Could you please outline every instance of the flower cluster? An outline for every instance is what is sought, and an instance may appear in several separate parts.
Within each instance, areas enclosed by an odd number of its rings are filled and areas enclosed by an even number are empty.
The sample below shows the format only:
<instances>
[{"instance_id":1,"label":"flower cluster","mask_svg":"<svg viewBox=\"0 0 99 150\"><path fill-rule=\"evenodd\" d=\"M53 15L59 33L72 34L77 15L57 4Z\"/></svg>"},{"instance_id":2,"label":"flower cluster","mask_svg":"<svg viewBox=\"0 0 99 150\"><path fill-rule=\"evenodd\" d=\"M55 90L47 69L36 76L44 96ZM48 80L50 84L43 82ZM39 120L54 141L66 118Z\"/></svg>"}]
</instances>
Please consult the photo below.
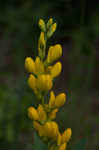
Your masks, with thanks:
<instances>
[{"instance_id":1,"label":"flower cluster","mask_svg":"<svg viewBox=\"0 0 99 150\"><path fill-rule=\"evenodd\" d=\"M57 44L49 47L47 57L46 54L46 44L48 39L52 36L56 29L57 25L58 24L54 23L52 18L50 18L47 23L46 25L44 21L45 20L40 19L39 22L39 26L41 30L40 36L38 42L38 55L34 61L31 57L27 57L25 60L25 67L26 69L30 74L28 78L28 84L30 88L31 88L38 99L39 101L37 108L33 107L32 106L28 108L28 116L32 121L33 119L33 126L39 136L41 137L42 141L48 144L50 150L66 150L67 144L71 137L72 132L70 128L66 129L63 133L60 133L58 125L54 120L56 117L56 113L58 112L59 108L63 106L66 101L66 95L65 93L61 93L56 96L55 97L54 91L51 90L53 86L53 80L60 74L62 69L62 65L60 61L56 62L57 58L58 60L62 55L62 48L60 44ZM48 93L50 90L50 93L48 102L45 101L45 97Z\"/></svg>"}]
</instances>

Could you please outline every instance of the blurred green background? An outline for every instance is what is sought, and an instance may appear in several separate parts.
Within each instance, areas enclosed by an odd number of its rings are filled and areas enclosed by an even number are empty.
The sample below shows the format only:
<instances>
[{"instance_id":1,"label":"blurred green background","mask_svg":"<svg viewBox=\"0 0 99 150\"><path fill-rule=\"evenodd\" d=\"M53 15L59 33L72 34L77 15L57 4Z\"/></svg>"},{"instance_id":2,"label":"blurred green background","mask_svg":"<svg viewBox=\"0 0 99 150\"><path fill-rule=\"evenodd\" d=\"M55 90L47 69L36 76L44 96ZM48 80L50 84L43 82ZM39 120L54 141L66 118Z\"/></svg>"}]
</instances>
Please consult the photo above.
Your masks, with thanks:
<instances>
[{"instance_id":1,"label":"blurred green background","mask_svg":"<svg viewBox=\"0 0 99 150\"><path fill-rule=\"evenodd\" d=\"M69 142L68 149L71 148L82 139L87 139L86 150L99 150L99 1L97 0L53 0L48 1L44 0L40 1L41 0L4 0L6 1L0 0L0 150L32 150L33 148L34 139L32 125L31 121L27 117L27 109L30 105L34 105L35 98L32 92L29 88L27 84L27 74L24 68L24 61L27 56L32 56L37 55L37 43L40 32L40 30L38 27L38 21L41 17L47 21L51 17L56 21L58 25L57 30L53 36L48 42L48 45L59 43L62 44L63 50L63 55L61 59L63 66L63 70L61 74L57 79L55 84L53 88L56 94L63 91L67 93L67 102L58 114L57 120L60 126L60 131L62 131L66 128L71 127L73 133L71 141Z\"/></svg>"}]
</instances>

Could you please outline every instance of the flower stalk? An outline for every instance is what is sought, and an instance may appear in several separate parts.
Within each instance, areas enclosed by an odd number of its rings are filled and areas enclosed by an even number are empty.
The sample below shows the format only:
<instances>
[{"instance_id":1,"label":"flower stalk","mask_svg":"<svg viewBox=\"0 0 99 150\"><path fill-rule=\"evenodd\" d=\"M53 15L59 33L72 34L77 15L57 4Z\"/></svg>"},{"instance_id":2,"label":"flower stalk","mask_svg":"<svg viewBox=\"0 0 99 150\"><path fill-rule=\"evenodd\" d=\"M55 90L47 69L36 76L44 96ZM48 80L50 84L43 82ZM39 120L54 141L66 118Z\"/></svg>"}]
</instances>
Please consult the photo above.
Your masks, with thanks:
<instances>
[{"instance_id":1,"label":"flower stalk","mask_svg":"<svg viewBox=\"0 0 99 150\"><path fill-rule=\"evenodd\" d=\"M47 55L47 57L45 56L46 52L46 48L47 40L52 36L56 29L57 25L56 23L53 23L53 19L51 17L46 24L43 19L40 19L38 24L41 30L40 36L38 42L38 55L34 61L31 57L27 57L25 60L25 67L28 73L30 73L29 77L28 78L28 84L36 96L39 100L39 104L38 104L37 108L32 107L32 106L28 108L28 116L33 122L33 126L39 137L40 135L41 139L41 140L47 144L49 150L66 150L67 146L67 144L69 141L71 137L72 132L70 128L66 129L63 133L60 133L58 124L54 121L56 117L57 113L61 107L65 104L66 100L66 95L65 93L61 93L56 96L55 95L53 90L51 90L53 86L53 82L54 78L58 77L60 74L62 70L62 66L61 62L57 62L53 65L54 62L59 59L62 55L62 46L59 44L54 45L49 47ZM51 92L50 93L48 104L45 99L45 95L49 93L47 92Z\"/></svg>"}]
</instances>

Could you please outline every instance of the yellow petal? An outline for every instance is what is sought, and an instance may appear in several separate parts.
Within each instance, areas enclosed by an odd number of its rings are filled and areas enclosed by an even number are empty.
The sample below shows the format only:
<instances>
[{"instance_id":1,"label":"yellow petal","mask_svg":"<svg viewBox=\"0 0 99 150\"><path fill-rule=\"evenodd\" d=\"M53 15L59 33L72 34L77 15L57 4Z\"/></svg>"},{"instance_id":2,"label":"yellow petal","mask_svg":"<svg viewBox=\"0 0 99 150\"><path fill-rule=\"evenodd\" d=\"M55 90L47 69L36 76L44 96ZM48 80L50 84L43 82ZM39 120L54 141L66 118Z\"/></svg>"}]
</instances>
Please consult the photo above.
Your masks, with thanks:
<instances>
[{"instance_id":1,"label":"yellow petal","mask_svg":"<svg viewBox=\"0 0 99 150\"><path fill-rule=\"evenodd\" d=\"M49 108L54 108L55 106L55 96L53 91L51 91L50 94L49 104Z\"/></svg>"},{"instance_id":2,"label":"yellow petal","mask_svg":"<svg viewBox=\"0 0 99 150\"><path fill-rule=\"evenodd\" d=\"M37 81L37 87L39 91L47 91L51 89L53 84L52 81L52 79L50 75L44 74L46 75L42 74L44 75L39 75Z\"/></svg>"},{"instance_id":3,"label":"yellow petal","mask_svg":"<svg viewBox=\"0 0 99 150\"><path fill-rule=\"evenodd\" d=\"M39 115L39 118L42 122L42 120L46 120L47 118L47 116L45 111L42 105L40 103L37 109L37 111Z\"/></svg>"},{"instance_id":4,"label":"yellow petal","mask_svg":"<svg viewBox=\"0 0 99 150\"><path fill-rule=\"evenodd\" d=\"M29 107L28 110L28 117L32 120L39 120L39 116L37 110L33 107Z\"/></svg>"},{"instance_id":5,"label":"yellow petal","mask_svg":"<svg viewBox=\"0 0 99 150\"><path fill-rule=\"evenodd\" d=\"M45 72L44 71L44 66L42 62L39 57L36 57L35 64L36 75L37 74Z\"/></svg>"},{"instance_id":6,"label":"yellow petal","mask_svg":"<svg viewBox=\"0 0 99 150\"><path fill-rule=\"evenodd\" d=\"M54 23L51 28L51 31L54 32L55 32L57 25L58 24Z\"/></svg>"},{"instance_id":7,"label":"yellow petal","mask_svg":"<svg viewBox=\"0 0 99 150\"><path fill-rule=\"evenodd\" d=\"M64 93L59 94L57 97L56 95L55 104L56 107L60 107L63 106L66 100L66 94Z\"/></svg>"},{"instance_id":8,"label":"yellow petal","mask_svg":"<svg viewBox=\"0 0 99 150\"><path fill-rule=\"evenodd\" d=\"M51 138L55 138L58 134L58 124L57 126L56 122L52 121L50 122L46 122L44 126L44 127L47 137Z\"/></svg>"},{"instance_id":9,"label":"yellow petal","mask_svg":"<svg viewBox=\"0 0 99 150\"><path fill-rule=\"evenodd\" d=\"M54 120L56 118L56 114L58 111L57 107L56 109L52 110L48 115L48 117L50 120Z\"/></svg>"},{"instance_id":10,"label":"yellow petal","mask_svg":"<svg viewBox=\"0 0 99 150\"><path fill-rule=\"evenodd\" d=\"M67 144L68 143L65 143L61 145L58 150L66 150Z\"/></svg>"},{"instance_id":11,"label":"yellow petal","mask_svg":"<svg viewBox=\"0 0 99 150\"><path fill-rule=\"evenodd\" d=\"M69 128L65 130L62 135L62 143L67 142L70 140L72 133L72 132L71 128Z\"/></svg>"},{"instance_id":12,"label":"yellow petal","mask_svg":"<svg viewBox=\"0 0 99 150\"><path fill-rule=\"evenodd\" d=\"M52 78L56 77L61 73L62 67L61 63L59 62L58 62L52 67L51 72L51 74Z\"/></svg>"},{"instance_id":13,"label":"yellow petal","mask_svg":"<svg viewBox=\"0 0 99 150\"><path fill-rule=\"evenodd\" d=\"M37 94L36 83L36 77L35 79L34 75L31 74L28 79L28 83L29 87L33 90L35 94Z\"/></svg>"},{"instance_id":14,"label":"yellow petal","mask_svg":"<svg viewBox=\"0 0 99 150\"><path fill-rule=\"evenodd\" d=\"M62 137L60 133L61 132L58 132L57 143L58 147L61 143L61 141Z\"/></svg>"},{"instance_id":15,"label":"yellow petal","mask_svg":"<svg viewBox=\"0 0 99 150\"><path fill-rule=\"evenodd\" d=\"M45 32L46 28L45 27L45 23L43 19L40 19L38 25L39 23L39 28L40 26L41 30Z\"/></svg>"},{"instance_id":16,"label":"yellow petal","mask_svg":"<svg viewBox=\"0 0 99 150\"><path fill-rule=\"evenodd\" d=\"M51 46L48 51L47 62L50 63L51 63L56 60L62 56L62 48L60 44L56 44L55 46Z\"/></svg>"},{"instance_id":17,"label":"yellow petal","mask_svg":"<svg viewBox=\"0 0 99 150\"><path fill-rule=\"evenodd\" d=\"M41 125L36 121L34 121L33 124L34 129L38 132L39 136L45 136L44 130L42 125Z\"/></svg>"},{"instance_id":18,"label":"yellow petal","mask_svg":"<svg viewBox=\"0 0 99 150\"><path fill-rule=\"evenodd\" d=\"M25 66L26 70L30 73L35 73L35 64L32 58L31 57L27 57L25 60Z\"/></svg>"}]
</instances>

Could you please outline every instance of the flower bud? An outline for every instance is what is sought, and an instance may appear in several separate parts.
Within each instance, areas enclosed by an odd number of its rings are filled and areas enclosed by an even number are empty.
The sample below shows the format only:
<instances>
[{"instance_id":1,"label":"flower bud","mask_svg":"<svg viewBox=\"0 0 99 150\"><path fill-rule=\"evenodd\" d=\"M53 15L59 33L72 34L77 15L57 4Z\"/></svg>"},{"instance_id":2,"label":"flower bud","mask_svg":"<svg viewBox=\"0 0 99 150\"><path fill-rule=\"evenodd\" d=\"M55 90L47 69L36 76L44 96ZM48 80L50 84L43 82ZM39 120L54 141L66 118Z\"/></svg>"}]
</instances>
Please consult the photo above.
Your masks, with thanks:
<instances>
[{"instance_id":1,"label":"flower bud","mask_svg":"<svg viewBox=\"0 0 99 150\"><path fill-rule=\"evenodd\" d=\"M44 126L44 127L47 137L51 138L55 138L58 134L58 124L57 126L56 122L52 121L50 122L46 122Z\"/></svg>"},{"instance_id":2,"label":"flower bud","mask_svg":"<svg viewBox=\"0 0 99 150\"><path fill-rule=\"evenodd\" d=\"M55 23L54 23L51 28L51 31L54 32L56 31L57 24Z\"/></svg>"},{"instance_id":3,"label":"flower bud","mask_svg":"<svg viewBox=\"0 0 99 150\"><path fill-rule=\"evenodd\" d=\"M30 73L35 73L35 64L32 58L31 57L27 57L25 60L25 66L26 70Z\"/></svg>"},{"instance_id":4,"label":"flower bud","mask_svg":"<svg viewBox=\"0 0 99 150\"><path fill-rule=\"evenodd\" d=\"M32 120L39 120L39 116L37 110L33 107L29 107L28 110L28 117Z\"/></svg>"},{"instance_id":5,"label":"flower bud","mask_svg":"<svg viewBox=\"0 0 99 150\"><path fill-rule=\"evenodd\" d=\"M71 128L69 128L65 130L62 135L62 143L67 142L70 140L72 133L72 132Z\"/></svg>"},{"instance_id":6,"label":"flower bud","mask_svg":"<svg viewBox=\"0 0 99 150\"><path fill-rule=\"evenodd\" d=\"M50 94L49 104L49 108L54 108L55 106L55 96L53 91L51 91Z\"/></svg>"},{"instance_id":7,"label":"flower bud","mask_svg":"<svg viewBox=\"0 0 99 150\"><path fill-rule=\"evenodd\" d=\"M52 67L51 71L51 75L53 79L54 78L58 76L61 72L62 68L62 66L60 62L58 62Z\"/></svg>"},{"instance_id":8,"label":"flower bud","mask_svg":"<svg viewBox=\"0 0 99 150\"><path fill-rule=\"evenodd\" d=\"M46 74L47 75L42 74L44 75L39 75L37 81L37 86L38 90L43 91L47 91L51 89L52 87L52 83L53 85L51 76Z\"/></svg>"},{"instance_id":9,"label":"flower bud","mask_svg":"<svg viewBox=\"0 0 99 150\"><path fill-rule=\"evenodd\" d=\"M57 145L60 146L62 137L60 133L61 132L58 132L57 141Z\"/></svg>"},{"instance_id":10,"label":"flower bud","mask_svg":"<svg viewBox=\"0 0 99 150\"><path fill-rule=\"evenodd\" d=\"M46 120L47 119L47 115L42 105L40 103L37 109L37 113L38 111L40 121Z\"/></svg>"},{"instance_id":11,"label":"flower bud","mask_svg":"<svg viewBox=\"0 0 99 150\"><path fill-rule=\"evenodd\" d=\"M47 29L49 29L49 28L52 24L53 23L53 19L51 17L48 21L47 25Z\"/></svg>"},{"instance_id":12,"label":"flower bud","mask_svg":"<svg viewBox=\"0 0 99 150\"><path fill-rule=\"evenodd\" d=\"M51 63L56 60L62 56L62 48L60 44L56 44L55 46L51 46L48 51L47 62L50 63Z\"/></svg>"},{"instance_id":13,"label":"flower bud","mask_svg":"<svg viewBox=\"0 0 99 150\"><path fill-rule=\"evenodd\" d=\"M64 93L59 94L57 97L56 95L55 104L56 107L60 107L63 106L66 100L66 94Z\"/></svg>"},{"instance_id":14,"label":"flower bud","mask_svg":"<svg viewBox=\"0 0 99 150\"><path fill-rule=\"evenodd\" d=\"M37 58L36 56L35 64L35 68L36 74L39 74L44 72L44 65L38 56Z\"/></svg>"},{"instance_id":15,"label":"flower bud","mask_svg":"<svg viewBox=\"0 0 99 150\"><path fill-rule=\"evenodd\" d=\"M58 150L66 150L67 144L68 143L65 143L61 145Z\"/></svg>"},{"instance_id":16,"label":"flower bud","mask_svg":"<svg viewBox=\"0 0 99 150\"><path fill-rule=\"evenodd\" d=\"M29 87L33 90L35 94L37 93L36 84L36 77L35 79L34 75L30 74L29 78L28 79L28 83Z\"/></svg>"},{"instance_id":17,"label":"flower bud","mask_svg":"<svg viewBox=\"0 0 99 150\"><path fill-rule=\"evenodd\" d=\"M45 23L43 19L40 19L39 21L39 25L40 29L44 32L46 31Z\"/></svg>"}]
</instances>

